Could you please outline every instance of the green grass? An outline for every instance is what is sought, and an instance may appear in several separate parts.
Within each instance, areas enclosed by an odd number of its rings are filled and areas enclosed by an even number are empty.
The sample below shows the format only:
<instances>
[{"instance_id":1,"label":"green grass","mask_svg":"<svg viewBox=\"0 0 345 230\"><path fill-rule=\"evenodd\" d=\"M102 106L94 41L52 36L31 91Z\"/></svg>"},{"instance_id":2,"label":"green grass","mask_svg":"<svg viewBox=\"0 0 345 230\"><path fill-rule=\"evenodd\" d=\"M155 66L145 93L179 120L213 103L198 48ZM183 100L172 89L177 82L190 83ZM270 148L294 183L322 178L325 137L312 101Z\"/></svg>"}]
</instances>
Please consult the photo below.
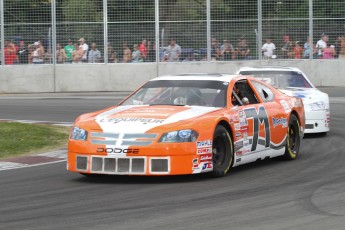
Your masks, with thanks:
<instances>
[{"instance_id":1,"label":"green grass","mask_svg":"<svg viewBox=\"0 0 345 230\"><path fill-rule=\"evenodd\" d=\"M62 127L49 125L31 124L16 123L14 122L6 123L0 122L0 158L5 158L15 156L35 153L39 153L47 151L51 151L63 148L67 146L68 137L70 129L70 127Z\"/></svg>"}]
</instances>

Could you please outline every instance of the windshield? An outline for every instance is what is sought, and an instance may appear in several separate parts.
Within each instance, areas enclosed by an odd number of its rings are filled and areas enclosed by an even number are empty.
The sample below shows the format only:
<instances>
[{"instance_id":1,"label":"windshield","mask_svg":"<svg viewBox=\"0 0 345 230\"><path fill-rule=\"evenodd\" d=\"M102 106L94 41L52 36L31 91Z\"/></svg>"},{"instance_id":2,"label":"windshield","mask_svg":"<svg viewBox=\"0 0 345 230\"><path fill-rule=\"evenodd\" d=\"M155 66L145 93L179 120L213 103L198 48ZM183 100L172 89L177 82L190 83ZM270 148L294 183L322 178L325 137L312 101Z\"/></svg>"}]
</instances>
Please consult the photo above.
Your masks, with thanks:
<instances>
[{"instance_id":1,"label":"windshield","mask_svg":"<svg viewBox=\"0 0 345 230\"><path fill-rule=\"evenodd\" d=\"M149 81L136 92L119 105L167 105L182 106L186 105L195 106L218 107L225 107L226 103L226 93L228 85L228 82L205 80L165 80Z\"/></svg>"},{"instance_id":2,"label":"windshield","mask_svg":"<svg viewBox=\"0 0 345 230\"><path fill-rule=\"evenodd\" d=\"M279 89L285 89L293 87L304 88L314 88L310 84L301 73L293 71L241 71L241 73L239 74L246 75L252 75L256 78Z\"/></svg>"}]
</instances>

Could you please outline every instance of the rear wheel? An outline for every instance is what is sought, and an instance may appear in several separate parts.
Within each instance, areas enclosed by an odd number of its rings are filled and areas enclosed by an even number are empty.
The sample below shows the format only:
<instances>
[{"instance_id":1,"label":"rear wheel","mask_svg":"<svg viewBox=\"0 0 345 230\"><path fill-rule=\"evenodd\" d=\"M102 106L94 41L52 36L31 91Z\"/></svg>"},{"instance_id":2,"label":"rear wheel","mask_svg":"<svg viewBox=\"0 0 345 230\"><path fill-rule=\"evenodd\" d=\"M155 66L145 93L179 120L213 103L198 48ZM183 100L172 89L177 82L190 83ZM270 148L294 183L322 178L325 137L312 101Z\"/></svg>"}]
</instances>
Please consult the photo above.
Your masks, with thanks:
<instances>
[{"instance_id":1,"label":"rear wheel","mask_svg":"<svg viewBox=\"0 0 345 230\"><path fill-rule=\"evenodd\" d=\"M292 160L296 158L299 152L300 144L301 140L300 133L300 125L296 115L292 114L291 114L289 123L287 137L285 153L283 157L288 160Z\"/></svg>"},{"instance_id":2,"label":"rear wheel","mask_svg":"<svg viewBox=\"0 0 345 230\"><path fill-rule=\"evenodd\" d=\"M213 155L213 169L212 176L216 177L220 177L223 176L228 172L232 165L234 152L233 154L233 144L230 136L228 131L224 127L220 125L216 127L213 139L212 151Z\"/></svg>"}]
</instances>

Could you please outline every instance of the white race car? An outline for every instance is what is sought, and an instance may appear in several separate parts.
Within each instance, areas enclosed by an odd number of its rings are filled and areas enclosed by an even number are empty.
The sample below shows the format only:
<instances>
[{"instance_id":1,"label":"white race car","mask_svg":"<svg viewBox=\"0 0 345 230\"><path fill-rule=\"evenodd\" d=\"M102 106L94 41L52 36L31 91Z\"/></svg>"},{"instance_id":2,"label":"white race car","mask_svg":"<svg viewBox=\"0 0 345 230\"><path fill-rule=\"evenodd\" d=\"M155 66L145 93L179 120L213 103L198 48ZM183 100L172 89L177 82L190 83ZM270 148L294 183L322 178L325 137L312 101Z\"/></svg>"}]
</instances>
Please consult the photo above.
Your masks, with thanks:
<instances>
[{"instance_id":1,"label":"white race car","mask_svg":"<svg viewBox=\"0 0 345 230\"><path fill-rule=\"evenodd\" d=\"M328 94L322 92L314 86L304 73L300 69L292 67L242 67L237 72L237 74L246 75L251 75L275 87L285 94L303 99L306 119L305 133L327 133L330 129L330 118L329 99Z\"/></svg>"}]
</instances>

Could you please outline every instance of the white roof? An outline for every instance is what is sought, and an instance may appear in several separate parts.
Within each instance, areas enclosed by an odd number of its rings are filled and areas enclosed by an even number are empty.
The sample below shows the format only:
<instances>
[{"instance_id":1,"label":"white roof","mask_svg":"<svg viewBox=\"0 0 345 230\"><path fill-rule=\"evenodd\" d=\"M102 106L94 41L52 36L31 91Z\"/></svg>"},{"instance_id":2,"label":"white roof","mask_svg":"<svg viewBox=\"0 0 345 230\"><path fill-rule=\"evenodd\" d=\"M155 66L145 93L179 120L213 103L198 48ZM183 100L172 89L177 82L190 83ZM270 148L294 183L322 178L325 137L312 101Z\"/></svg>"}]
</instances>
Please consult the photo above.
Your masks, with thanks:
<instances>
[{"instance_id":1,"label":"white roof","mask_svg":"<svg viewBox=\"0 0 345 230\"><path fill-rule=\"evenodd\" d=\"M187 74L167 75L158 77L150 80L150 81L163 80L211 80L216 81L229 82L233 79L237 77L242 77L239 75L234 75L218 73L187 73Z\"/></svg>"},{"instance_id":2,"label":"white roof","mask_svg":"<svg viewBox=\"0 0 345 230\"><path fill-rule=\"evenodd\" d=\"M239 73L241 71L273 71L294 71L302 73L303 72L299 69L295 67L291 67L273 66L262 66L260 67L242 67L236 72Z\"/></svg>"}]
</instances>

